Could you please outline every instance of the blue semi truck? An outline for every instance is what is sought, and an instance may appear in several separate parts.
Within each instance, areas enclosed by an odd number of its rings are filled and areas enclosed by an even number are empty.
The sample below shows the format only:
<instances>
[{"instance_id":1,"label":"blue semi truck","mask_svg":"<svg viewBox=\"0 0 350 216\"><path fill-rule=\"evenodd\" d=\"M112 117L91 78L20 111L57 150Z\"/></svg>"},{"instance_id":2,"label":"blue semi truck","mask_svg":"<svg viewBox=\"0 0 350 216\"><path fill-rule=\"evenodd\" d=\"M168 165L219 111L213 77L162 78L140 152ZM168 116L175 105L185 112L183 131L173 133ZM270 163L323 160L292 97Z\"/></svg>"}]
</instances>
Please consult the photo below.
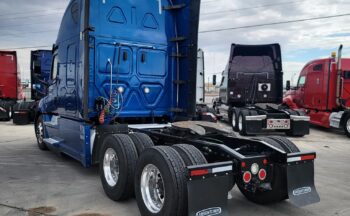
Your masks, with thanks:
<instances>
[{"instance_id":1,"label":"blue semi truck","mask_svg":"<svg viewBox=\"0 0 350 216\"><path fill-rule=\"evenodd\" d=\"M71 0L62 20L57 40L53 48L53 56L50 85L47 96L40 100L35 119L35 132L39 149L50 150L65 154L79 161L86 167L98 165L103 188L108 197L118 202L135 196L141 215L163 216L174 215L178 216L191 215L227 215L227 194L235 184L248 199L254 202L264 204L289 199L293 203L300 206L318 202L319 198L314 185L314 166L315 152L302 152L289 140L279 137L269 137L249 139L236 138L215 123L195 121L196 99L197 49L200 1L186 0L152 0L148 1L138 0L110 1L106 0Z\"/></svg>"},{"instance_id":2,"label":"blue semi truck","mask_svg":"<svg viewBox=\"0 0 350 216\"><path fill-rule=\"evenodd\" d=\"M41 98L45 97L47 93L48 86L49 82L50 84L51 74L52 50L36 50L31 52L30 70L31 78L31 100L25 100L18 103L13 106L13 113L12 117L13 119L13 123L19 125L28 124L34 121L35 115L35 111Z\"/></svg>"}]
</instances>

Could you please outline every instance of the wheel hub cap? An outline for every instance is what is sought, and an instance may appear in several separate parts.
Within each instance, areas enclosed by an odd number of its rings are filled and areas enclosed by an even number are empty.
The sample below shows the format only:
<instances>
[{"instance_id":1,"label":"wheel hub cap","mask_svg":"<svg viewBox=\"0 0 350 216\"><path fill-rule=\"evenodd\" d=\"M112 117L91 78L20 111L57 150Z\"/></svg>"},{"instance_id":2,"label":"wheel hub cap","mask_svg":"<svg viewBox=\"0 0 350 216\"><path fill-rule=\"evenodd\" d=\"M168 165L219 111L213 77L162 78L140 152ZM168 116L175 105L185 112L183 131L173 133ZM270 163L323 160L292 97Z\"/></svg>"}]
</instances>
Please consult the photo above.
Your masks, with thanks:
<instances>
[{"instance_id":1,"label":"wheel hub cap","mask_svg":"<svg viewBox=\"0 0 350 216\"><path fill-rule=\"evenodd\" d=\"M105 179L107 182L109 186L113 187L118 183L119 175L119 160L116 153L112 148L108 148L104 154L103 167Z\"/></svg>"},{"instance_id":2,"label":"wheel hub cap","mask_svg":"<svg viewBox=\"0 0 350 216\"><path fill-rule=\"evenodd\" d=\"M239 125L239 130L242 131L243 127L243 118L241 115L239 118L239 123L238 127Z\"/></svg>"},{"instance_id":3,"label":"wheel hub cap","mask_svg":"<svg viewBox=\"0 0 350 216\"><path fill-rule=\"evenodd\" d=\"M235 127L236 127L236 116L234 113L232 116L232 126Z\"/></svg>"},{"instance_id":4,"label":"wheel hub cap","mask_svg":"<svg viewBox=\"0 0 350 216\"><path fill-rule=\"evenodd\" d=\"M42 122L39 122L37 126L36 134L37 136L37 138L40 144L41 143L43 142L43 126Z\"/></svg>"},{"instance_id":5,"label":"wheel hub cap","mask_svg":"<svg viewBox=\"0 0 350 216\"><path fill-rule=\"evenodd\" d=\"M348 132L350 133L350 117L347 121L346 127Z\"/></svg>"},{"instance_id":6,"label":"wheel hub cap","mask_svg":"<svg viewBox=\"0 0 350 216\"><path fill-rule=\"evenodd\" d=\"M165 197L164 184L162 176L159 170L155 165L149 164L144 168L142 173L141 176L141 192L143 200L145 205L149 211L155 214L160 212L164 204Z\"/></svg>"}]
</instances>

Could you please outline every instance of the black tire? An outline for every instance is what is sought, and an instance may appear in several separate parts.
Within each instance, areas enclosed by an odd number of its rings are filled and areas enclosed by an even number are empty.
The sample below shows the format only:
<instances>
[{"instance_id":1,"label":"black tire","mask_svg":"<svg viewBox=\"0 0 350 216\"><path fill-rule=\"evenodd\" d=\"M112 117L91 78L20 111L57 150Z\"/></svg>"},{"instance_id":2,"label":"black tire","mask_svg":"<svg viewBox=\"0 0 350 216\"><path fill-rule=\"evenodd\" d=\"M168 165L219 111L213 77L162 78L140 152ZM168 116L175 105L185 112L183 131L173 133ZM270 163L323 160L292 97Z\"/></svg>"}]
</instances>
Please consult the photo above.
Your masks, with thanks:
<instances>
[{"instance_id":1,"label":"black tire","mask_svg":"<svg viewBox=\"0 0 350 216\"><path fill-rule=\"evenodd\" d=\"M147 148L150 148L154 146L154 144L151 138L147 135L143 133L131 133L133 134L129 134L129 136L132 140L135 145L135 146L137 150L138 155L140 156L143 151Z\"/></svg>"},{"instance_id":2,"label":"black tire","mask_svg":"<svg viewBox=\"0 0 350 216\"><path fill-rule=\"evenodd\" d=\"M230 124L231 124L233 131L239 132L237 131L239 131L238 126L238 121L239 109L233 108L232 111Z\"/></svg>"},{"instance_id":3,"label":"black tire","mask_svg":"<svg viewBox=\"0 0 350 216\"><path fill-rule=\"evenodd\" d=\"M12 105L8 102L4 101L0 101L0 107L5 110L6 110L6 117L5 117L1 119L0 120L3 121L10 121L11 119L12 113L11 115L12 111Z\"/></svg>"},{"instance_id":4,"label":"black tire","mask_svg":"<svg viewBox=\"0 0 350 216\"><path fill-rule=\"evenodd\" d=\"M247 136L248 134L247 135L246 122L246 116L249 116L249 112L246 110L241 110L238 116L239 116L238 122L239 122L241 117L242 119L242 128L239 128L238 126L239 132L239 134L243 136Z\"/></svg>"},{"instance_id":5,"label":"black tire","mask_svg":"<svg viewBox=\"0 0 350 216\"><path fill-rule=\"evenodd\" d=\"M344 130L346 135L350 138L350 114L349 114L345 117L344 126Z\"/></svg>"},{"instance_id":6,"label":"black tire","mask_svg":"<svg viewBox=\"0 0 350 216\"><path fill-rule=\"evenodd\" d=\"M293 153L300 152L299 148L291 141L288 139L284 137L276 136L270 136L269 138L274 140L279 143L280 143L283 148L288 149L288 152L286 153Z\"/></svg>"},{"instance_id":7,"label":"black tire","mask_svg":"<svg viewBox=\"0 0 350 216\"><path fill-rule=\"evenodd\" d=\"M138 160L135 179L135 193L137 202L141 215L146 216L182 216L187 215L187 207L186 209L187 201L187 193L185 172L186 170L184 161L181 158L180 154L171 147L161 146L157 146L155 147L145 149ZM162 178L162 182L164 194L164 199L162 208L154 213L146 207L142 194L141 189L150 188L141 186L141 179L144 168L150 165L155 166L159 171Z\"/></svg>"},{"instance_id":8,"label":"black tire","mask_svg":"<svg viewBox=\"0 0 350 216\"><path fill-rule=\"evenodd\" d=\"M177 145L171 146L178 152L185 163L186 166L197 165L207 164L208 163L206 159L199 149L191 145L183 144L179 144Z\"/></svg>"},{"instance_id":9,"label":"black tire","mask_svg":"<svg viewBox=\"0 0 350 216\"><path fill-rule=\"evenodd\" d=\"M39 149L44 151L48 150L48 148L44 142L43 140L44 138L44 128L43 124L42 115L40 115L35 123L35 133L37 141L37 142Z\"/></svg>"},{"instance_id":10,"label":"black tire","mask_svg":"<svg viewBox=\"0 0 350 216\"><path fill-rule=\"evenodd\" d=\"M11 106L9 106L8 112L8 116L7 121L10 121L12 119L13 113L13 107Z\"/></svg>"},{"instance_id":11,"label":"black tire","mask_svg":"<svg viewBox=\"0 0 350 216\"><path fill-rule=\"evenodd\" d=\"M289 150L285 148L280 144L280 143L268 137L257 137L256 139L263 141L283 151L287 152Z\"/></svg>"},{"instance_id":12,"label":"black tire","mask_svg":"<svg viewBox=\"0 0 350 216\"><path fill-rule=\"evenodd\" d=\"M134 176L138 157L136 148L133 143L131 139L128 135L122 134L118 134L116 135L109 135L104 139L100 153L99 164L99 173L104 190L108 197L113 200L116 201L126 200L134 195ZM104 165L107 160L107 156L105 162L105 154L112 149L118 158L119 164L119 177L115 184L109 184L105 174Z\"/></svg>"}]
</instances>

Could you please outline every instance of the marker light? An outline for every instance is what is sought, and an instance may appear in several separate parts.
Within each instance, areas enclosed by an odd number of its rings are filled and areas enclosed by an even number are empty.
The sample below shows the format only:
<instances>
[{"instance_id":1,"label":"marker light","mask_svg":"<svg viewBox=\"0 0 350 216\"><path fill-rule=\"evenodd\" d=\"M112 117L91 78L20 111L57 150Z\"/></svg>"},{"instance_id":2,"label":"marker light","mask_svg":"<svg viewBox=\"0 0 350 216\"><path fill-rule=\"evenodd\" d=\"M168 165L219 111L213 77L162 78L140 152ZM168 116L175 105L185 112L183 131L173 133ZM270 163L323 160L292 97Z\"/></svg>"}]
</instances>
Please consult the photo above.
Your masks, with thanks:
<instances>
[{"instance_id":1,"label":"marker light","mask_svg":"<svg viewBox=\"0 0 350 216\"><path fill-rule=\"evenodd\" d=\"M336 52L332 52L331 55L332 58L336 58L337 54Z\"/></svg>"},{"instance_id":2,"label":"marker light","mask_svg":"<svg viewBox=\"0 0 350 216\"><path fill-rule=\"evenodd\" d=\"M257 163L253 163L255 164L252 164L251 169L251 173L254 175L258 174L259 170L259 165Z\"/></svg>"},{"instance_id":3,"label":"marker light","mask_svg":"<svg viewBox=\"0 0 350 216\"><path fill-rule=\"evenodd\" d=\"M248 171L244 173L243 176L243 180L245 183L249 183L251 181L251 177L252 177L250 172Z\"/></svg>"},{"instance_id":4,"label":"marker light","mask_svg":"<svg viewBox=\"0 0 350 216\"><path fill-rule=\"evenodd\" d=\"M260 180L262 180L262 181L266 179L267 174L265 169L261 169L259 172L259 176L258 174Z\"/></svg>"},{"instance_id":5,"label":"marker light","mask_svg":"<svg viewBox=\"0 0 350 216\"><path fill-rule=\"evenodd\" d=\"M150 89L146 87L145 89L144 87L144 93L149 94L150 93Z\"/></svg>"},{"instance_id":6,"label":"marker light","mask_svg":"<svg viewBox=\"0 0 350 216\"><path fill-rule=\"evenodd\" d=\"M123 93L124 92L124 88L123 87L119 87L118 90L119 93Z\"/></svg>"}]
</instances>

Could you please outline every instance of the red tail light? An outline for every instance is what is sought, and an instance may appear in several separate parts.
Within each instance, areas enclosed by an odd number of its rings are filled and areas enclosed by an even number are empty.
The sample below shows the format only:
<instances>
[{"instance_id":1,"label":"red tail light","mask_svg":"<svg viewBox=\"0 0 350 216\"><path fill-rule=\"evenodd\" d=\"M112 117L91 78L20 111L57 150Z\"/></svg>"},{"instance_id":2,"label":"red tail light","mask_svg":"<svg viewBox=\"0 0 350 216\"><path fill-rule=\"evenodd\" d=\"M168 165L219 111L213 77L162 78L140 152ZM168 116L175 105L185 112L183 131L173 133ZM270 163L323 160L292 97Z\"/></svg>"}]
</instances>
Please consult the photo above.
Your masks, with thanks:
<instances>
[{"instance_id":1,"label":"red tail light","mask_svg":"<svg viewBox=\"0 0 350 216\"><path fill-rule=\"evenodd\" d=\"M266 179L267 173L265 169L262 169L260 170L258 175L260 180L262 180L262 181Z\"/></svg>"},{"instance_id":2,"label":"red tail light","mask_svg":"<svg viewBox=\"0 0 350 216\"><path fill-rule=\"evenodd\" d=\"M195 170L191 171L190 175L191 177L196 176L200 176L205 175L209 173L209 170L207 169L203 169L201 170Z\"/></svg>"},{"instance_id":3,"label":"red tail light","mask_svg":"<svg viewBox=\"0 0 350 216\"><path fill-rule=\"evenodd\" d=\"M315 155L304 155L306 156L301 156L301 159L302 161L307 160L314 160L315 159Z\"/></svg>"},{"instance_id":4,"label":"red tail light","mask_svg":"<svg viewBox=\"0 0 350 216\"><path fill-rule=\"evenodd\" d=\"M252 176L250 172L248 171L244 173L243 176L243 180L245 183L249 183L251 180Z\"/></svg>"}]
</instances>

